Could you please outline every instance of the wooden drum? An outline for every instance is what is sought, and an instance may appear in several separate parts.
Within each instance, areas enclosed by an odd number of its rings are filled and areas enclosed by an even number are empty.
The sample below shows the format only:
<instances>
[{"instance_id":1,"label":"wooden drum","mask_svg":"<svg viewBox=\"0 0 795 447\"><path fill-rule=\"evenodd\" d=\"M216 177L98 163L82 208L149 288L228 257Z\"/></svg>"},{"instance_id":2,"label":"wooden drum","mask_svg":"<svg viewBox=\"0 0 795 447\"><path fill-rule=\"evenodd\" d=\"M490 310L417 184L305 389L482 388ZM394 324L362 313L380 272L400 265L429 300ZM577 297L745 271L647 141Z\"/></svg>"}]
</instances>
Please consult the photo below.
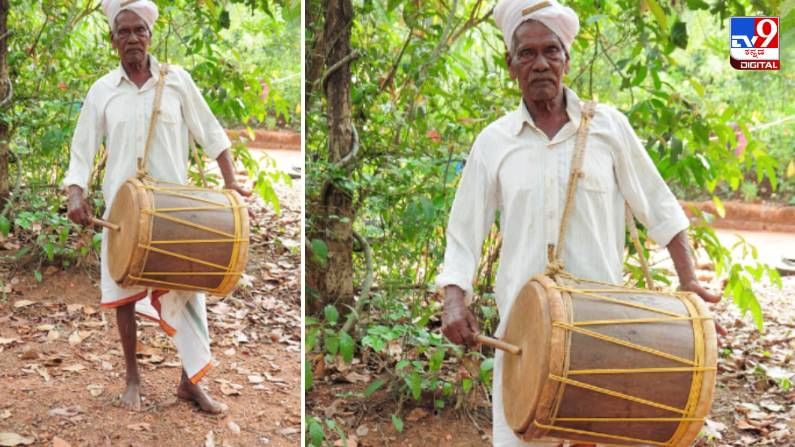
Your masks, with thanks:
<instances>
[{"instance_id":1,"label":"wooden drum","mask_svg":"<svg viewBox=\"0 0 795 447\"><path fill-rule=\"evenodd\" d=\"M245 204L236 192L229 190L218 191L167 183L153 183L131 178L124 183L116 195L108 220L117 226L119 230L110 230L108 242L109 269L112 277L121 287L148 287L164 289L202 291L223 296L233 290L245 268L248 256L249 230L248 216Z\"/></svg>"},{"instance_id":2,"label":"wooden drum","mask_svg":"<svg viewBox=\"0 0 795 447\"><path fill-rule=\"evenodd\" d=\"M537 276L526 283L512 307L503 341L521 348L520 354L505 353L503 375L504 410L509 425L524 440L554 438L617 445L689 446L697 436L711 407L716 377L717 345L714 325L702 300L695 295L683 293L676 294L635 289L578 279L564 274L556 282L545 276Z\"/></svg>"}]
</instances>

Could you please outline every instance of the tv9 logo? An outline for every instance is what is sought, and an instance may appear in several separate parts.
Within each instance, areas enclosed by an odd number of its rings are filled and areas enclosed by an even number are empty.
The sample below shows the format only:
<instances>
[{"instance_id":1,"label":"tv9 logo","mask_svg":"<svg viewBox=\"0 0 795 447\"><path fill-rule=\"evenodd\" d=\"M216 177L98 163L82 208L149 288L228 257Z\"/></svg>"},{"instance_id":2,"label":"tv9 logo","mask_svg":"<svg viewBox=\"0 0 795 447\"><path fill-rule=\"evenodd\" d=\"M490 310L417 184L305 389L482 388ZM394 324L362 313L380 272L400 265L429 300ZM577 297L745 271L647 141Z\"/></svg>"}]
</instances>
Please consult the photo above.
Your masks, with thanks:
<instances>
[{"instance_id":1,"label":"tv9 logo","mask_svg":"<svg viewBox=\"0 0 795 447\"><path fill-rule=\"evenodd\" d=\"M730 28L730 61L733 68L740 70L780 70L779 38L780 34L779 17L731 17Z\"/></svg>"}]
</instances>

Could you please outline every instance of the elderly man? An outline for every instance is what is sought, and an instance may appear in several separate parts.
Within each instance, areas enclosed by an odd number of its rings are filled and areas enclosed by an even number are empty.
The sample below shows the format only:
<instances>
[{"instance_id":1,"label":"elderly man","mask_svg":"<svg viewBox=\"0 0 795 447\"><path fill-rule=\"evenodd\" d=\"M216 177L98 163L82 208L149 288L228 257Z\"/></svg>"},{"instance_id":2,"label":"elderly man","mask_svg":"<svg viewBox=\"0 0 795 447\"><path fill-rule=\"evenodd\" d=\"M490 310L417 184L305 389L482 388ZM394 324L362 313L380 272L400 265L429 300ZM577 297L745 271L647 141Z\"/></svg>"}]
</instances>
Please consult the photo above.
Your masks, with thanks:
<instances>
[{"instance_id":1,"label":"elderly man","mask_svg":"<svg viewBox=\"0 0 795 447\"><path fill-rule=\"evenodd\" d=\"M92 213L83 195L88 183L94 157L100 145L104 142L107 152L106 170L102 186L106 207L110 209L118 189L126 179L136 175L136 158L142 157L161 67L157 60L148 53L153 27L158 15L157 5L147 0L103 0L103 8L111 28L110 39L120 58L121 65L92 84L83 105L72 142L70 165L63 185L68 189L68 217L78 224L89 224ZM101 306L115 309L126 366L126 389L121 398L121 405L135 411L141 408L140 381L136 357L137 332L135 311L159 321L172 337L183 364L182 376L176 392L179 397L196 403L201 410L210 413L222 413L224 405L214 401L198 383L211 364L204 294L197 293L121 289L111 278L108 267L107 234L104 230L101 255ZM156 123L147 171L154 179L183 184L187 182L187 175L190 134L194 137L210 157L217 159L226 187L246 196L252 194L239 186L235 180L233 163L228 150L231 144L187 72L177 67L168 67L161 100L161 112Z\"/></svg>"},{"instance_id":2,"label":"elderly man","mask_svg":"<svg viewBox=\"0 0 795 447\"><path fill-rule=\"evenodd\" d=\"M472 296L472 283L484 239L499 209L503 241L495 287L496 302L501 320L497 330L498 337L503 333L509 310L522 285L535 274L543 273L548 260L548 247L557 243L576 134L583 113L581 101L573 91L563 86L562 79L569 69L571 45L578 31L579 21L573 10L553 0L501 0L495 9L495 20L502 31L507 49L506 62L512 79L517 81L522 94L518 107L485 128L473 144L453 204L447 229L447 246L442 270L436 282L444 292L443 332L453 343L471 345L479 326L467 306ZM641 144L625 116L611 107L599 104L590 124L583 165L584 177L580 179L561 257L567 271L579 277L621 283L625 230L625 201L648 230L650 237L669 250L679 277L681 289L695 292L706 301L715 302L721 298L708 292L695 279L686 231L688 220ZM495 354L493 389L493 444L500 447L528 445L516 437L505 421L501 392L502 351Z\"/></svg>"}]
</instances>

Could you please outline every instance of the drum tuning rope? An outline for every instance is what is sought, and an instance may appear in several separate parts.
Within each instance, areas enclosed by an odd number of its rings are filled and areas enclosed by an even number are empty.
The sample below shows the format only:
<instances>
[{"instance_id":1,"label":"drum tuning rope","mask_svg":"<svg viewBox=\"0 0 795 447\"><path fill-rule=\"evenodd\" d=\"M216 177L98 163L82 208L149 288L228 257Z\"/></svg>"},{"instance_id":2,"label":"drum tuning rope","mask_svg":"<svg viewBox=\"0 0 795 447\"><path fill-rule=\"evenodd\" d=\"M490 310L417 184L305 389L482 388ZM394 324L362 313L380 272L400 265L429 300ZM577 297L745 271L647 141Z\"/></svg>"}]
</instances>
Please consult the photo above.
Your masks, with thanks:
<instances>
[{"instance_id":1,"label":"drum tuning rope","mask_svg":"<svg viewBox=\"0 0 795 447\"><path fill-rule=\"evenodd\" d=\"M567 293L567 302L575 294L612 303L644 310L667 316L621 320L590 320L574 322L569 313L570 322L564 321L552 321L553 327L632 349L686 365L682 367L592 369L570 370L567 362L561 376L550 373L549 378L564 385L573 386L627 401L663 410L680 415L675 417L614 418L600 417L557 418L559 405L554 406L555 410L549 415L550 423L546 424L535 419L532 424L539 429L669 447L676 446L692 422L703 422L704 418L695 416L699 396L705 372L715 371L716 367L705 366L705 342L703 330L703 322L713 319L707 316L699 316L691 294L667 294L680 300L690 315L681 315L675 312L610 297L602 293L624 292L632 289L619 286L611 286L607 288L580 289L556 284L554 288ZM679 373L692 373L691 384L685 407L680 408L622 393L577 380L570 377L598 374ZM690 360L667 352L641 345L583 328L583 326L591 326L613 324L637 324L688 321L692 324L694 339L694 358ZM596 423L611 422L679 422L678 427L670 439L664 442L560 426L564 422L592 422ZM581 282L599 283L595 281L580 279L568 273L563 273L565 278ZM563 394L562 388L558 394L558 405Z\"/></svg>"}]
</instances>

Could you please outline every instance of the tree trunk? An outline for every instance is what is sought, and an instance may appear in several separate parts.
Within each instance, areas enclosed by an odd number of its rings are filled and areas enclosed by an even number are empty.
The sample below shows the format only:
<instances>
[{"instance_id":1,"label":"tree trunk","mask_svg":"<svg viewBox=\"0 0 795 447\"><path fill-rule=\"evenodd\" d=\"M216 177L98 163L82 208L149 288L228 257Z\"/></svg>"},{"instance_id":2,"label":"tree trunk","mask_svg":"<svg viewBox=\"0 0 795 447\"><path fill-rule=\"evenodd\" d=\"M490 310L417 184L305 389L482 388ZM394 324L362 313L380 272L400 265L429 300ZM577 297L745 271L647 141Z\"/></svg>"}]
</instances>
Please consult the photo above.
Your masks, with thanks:
<instances>
[{"instance_id":1,"label":"tree trunk","mask_svg":"<svg viewBox=\"0 0 795 447\"><path fill-rule=\"evenodd\" d=\"M309 258L307 276L307 300L310 312L315 312L331 302L339 306L353 306L353 269L352 256L353 240L352 233L353 211L351 192L340 187L329 179L317 200L307 208L311 215L313 227L307 240L322 239L328 248L328 255L324 263ZM352 149L353 136L350 97L350 61L335 65L351 53L350 37L353 14L352 0L327 0L326 5L322 50L326 53L325 65L327 71L331 69L323 86L326 98L328 129L328 158L331 163L339 163Z\"/></svg>"},{"instance_id":2,"label":"tree trunk","mask_svg":"<svg viewBox=\"0 0 795 447\"><path fill-rule=\"evenodd\" d=\"M9 193L8 158L9 150L9 125L6 112L10 107L11 83L8 70L7 61L8 46L7 44L9 37L8 32L7 19L10 7L9 0L0 0L0 104L3 104L0 108L0 208L3 207L8 199Z\"/></svg>"}]
</instances>

